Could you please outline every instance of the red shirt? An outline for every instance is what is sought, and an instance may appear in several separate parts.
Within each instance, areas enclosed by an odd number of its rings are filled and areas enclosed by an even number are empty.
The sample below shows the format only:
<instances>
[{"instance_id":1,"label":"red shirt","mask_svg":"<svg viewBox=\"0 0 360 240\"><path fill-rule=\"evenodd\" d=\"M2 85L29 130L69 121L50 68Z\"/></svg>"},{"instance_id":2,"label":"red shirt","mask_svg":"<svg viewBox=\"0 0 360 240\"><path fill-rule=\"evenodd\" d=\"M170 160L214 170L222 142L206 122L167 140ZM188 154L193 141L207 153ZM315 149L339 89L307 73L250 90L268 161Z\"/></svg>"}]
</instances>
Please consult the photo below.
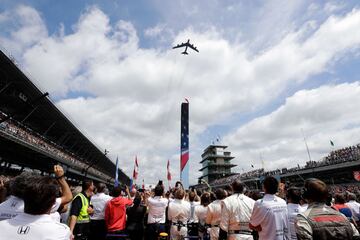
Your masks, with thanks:
<instances>
[{"instance_id":1,"label":"red shirt","mask_svg":"<svg viewBox=\"0 0 360 240\"><path fill-rule=\"evenodd\" d=\"M132 205L133 201L130 199L119 196L113 199L108 202L105 211L105 220L108 232L112 232L117 231L124 230L126 225L126 207Z\"/></svg>"}]
</instances>

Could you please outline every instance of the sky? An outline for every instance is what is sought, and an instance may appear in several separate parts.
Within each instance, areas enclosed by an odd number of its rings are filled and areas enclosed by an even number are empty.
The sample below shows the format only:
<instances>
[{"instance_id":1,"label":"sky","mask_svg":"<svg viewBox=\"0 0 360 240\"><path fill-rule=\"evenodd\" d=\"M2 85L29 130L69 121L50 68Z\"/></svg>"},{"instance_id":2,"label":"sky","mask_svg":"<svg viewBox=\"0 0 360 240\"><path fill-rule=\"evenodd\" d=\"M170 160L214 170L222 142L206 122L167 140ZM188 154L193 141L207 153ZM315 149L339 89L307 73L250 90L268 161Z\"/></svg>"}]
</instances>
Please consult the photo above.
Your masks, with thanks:
<instances>
[{"instance_id":1,"label":"sky","mask_svg":"<svg viewBox=\"0 0 360 240\"><path fill-rule=\"evenodd\" d=\"M90 1L0 0L0 49L13 57L24 72L41 90L49 92L52 100L89 139L102 149L107 149L112 162L119 156L120 166L130 177L136 155L139 163L139 183L154 184L160 179L166 180L166 165L168 158L174 182L179 179L180 117L180 105L186 97L190 102L190 183L196 183L199 176L201 154L207 146L220 137L220 143L226 145L234 157L235 173L263 167L262 159L266 170L303 165L309 160L305 145L305 137L312 160L320 160L332 150L360 143L360 113L358 106L360 99L360 10L358 1L315 1L305 0L283 1L181 0L177 1L143 0L138 1L122 0ZM189 56L181 55L181 50L171 48L188 39L199 49L199 53L189 51Z\"/></svg>"}]
</instances>

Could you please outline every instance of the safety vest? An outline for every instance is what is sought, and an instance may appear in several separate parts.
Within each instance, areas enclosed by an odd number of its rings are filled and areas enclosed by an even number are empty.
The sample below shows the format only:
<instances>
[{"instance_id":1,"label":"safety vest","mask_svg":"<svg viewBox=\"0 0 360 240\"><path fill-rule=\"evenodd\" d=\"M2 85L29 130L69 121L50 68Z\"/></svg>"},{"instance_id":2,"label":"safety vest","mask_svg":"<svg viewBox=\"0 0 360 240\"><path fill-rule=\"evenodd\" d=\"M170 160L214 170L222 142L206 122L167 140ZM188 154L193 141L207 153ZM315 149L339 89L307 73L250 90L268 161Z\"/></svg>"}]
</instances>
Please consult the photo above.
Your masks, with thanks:
<instances>
[{"instance_id":1,"label":"safety vest","mask_svg":"<svg viewBox=\"0 0 360 240\"><path fill-rule=\"evenodd\" d=\"M77 223L88 223L90 220L89 214L88 214L87 210L89 206L89 201L81 192L74 197L74 200L76 197L80 197L82 204L82 206L79 214L77 218Z\"/></svg>"}]
</instances>

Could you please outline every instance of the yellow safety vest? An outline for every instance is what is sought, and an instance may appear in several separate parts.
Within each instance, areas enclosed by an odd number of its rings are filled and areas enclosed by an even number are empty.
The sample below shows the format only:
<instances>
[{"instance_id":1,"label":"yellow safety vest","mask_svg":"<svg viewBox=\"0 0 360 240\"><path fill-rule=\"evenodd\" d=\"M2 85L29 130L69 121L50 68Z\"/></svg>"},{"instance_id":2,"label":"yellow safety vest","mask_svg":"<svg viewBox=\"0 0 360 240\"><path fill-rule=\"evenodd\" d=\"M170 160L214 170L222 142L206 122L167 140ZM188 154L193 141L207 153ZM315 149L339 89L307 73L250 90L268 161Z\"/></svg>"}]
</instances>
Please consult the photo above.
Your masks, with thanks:
<instances>
[{"instance_id":1,"label":"yellow safety vest","mask_svg":"<svg viewBox=\"0 0 360 240\"><path fill-rule=\"evenodd\" d=\"M77 223L86 223L90 221L90 218L88 213L87 210L89 206L89 201L81 192L74 197L74 200L76 197L80 197L82 202L82 206L78 217L77 218Z\"/></svg>"}]
</instances>

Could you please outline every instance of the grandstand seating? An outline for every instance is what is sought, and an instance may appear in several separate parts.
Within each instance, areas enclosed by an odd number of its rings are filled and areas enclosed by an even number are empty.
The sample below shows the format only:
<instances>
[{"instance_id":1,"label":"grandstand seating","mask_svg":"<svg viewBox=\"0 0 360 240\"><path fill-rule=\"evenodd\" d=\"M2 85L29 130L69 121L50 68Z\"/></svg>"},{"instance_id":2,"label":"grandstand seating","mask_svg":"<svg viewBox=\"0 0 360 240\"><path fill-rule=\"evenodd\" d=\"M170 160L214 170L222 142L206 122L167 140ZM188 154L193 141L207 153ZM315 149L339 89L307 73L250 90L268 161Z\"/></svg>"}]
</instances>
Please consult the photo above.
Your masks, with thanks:
<instances>
[{"instance_id":1,"label":"grandstand seating","mask_svg":"<svg viewBox=\"0 0 360 240\"><path fill-rule=\"evenodd\" d=\"M355 166L357 165L355 164L348 166L344 164L352 162L360 161L360 144L355 145L339 149L332 151L326 156L318 161L309 161L302 167L299 165L296 167L271 170L265 172L263 168L257 169L240 174L238 174L228 177L215 180L211 185L214 187L218 187L226 185L232 183L235 179L239 179L245 182L258 181L259 183L252 186L260 186L260 180L266 176L278 176L286 181L286 178L294 176L301 181L307 176L302 177L299 175L303 175L306 171L308 176L313 175L320 170L333 172L333 175L336 175L339 170L346 167L350 172L355 169L350 168L354 165ZM331 169L326 167L335 166L336 165L345 165L343 166L337 166ZM296 182L293 177L291 182ZM331 182L335 179L330 177Z\"/></svg>"},{"instance_id":2,"label":"grandstand seating","mask_svg":"<svg viewBox=\"0 0 360 240\"><path fill-rule=\"evenodd\" d=\"M108 158L104 152L84 135L52 102L47 93L43 93L18 67L15 63L0 50L0 63L1 67L0 76L0 144L6 149L0 153L0 161L19 165L19 166L37 169L45 172L51 169L51 165L60 163L65 165L71 177L81 179L86 175L87 177L104 182L113 182L115 173L115 164ZM122 171L118 169L119 181L126 184L130 184L130 178Z\"/></svg>"}]
</instances>

